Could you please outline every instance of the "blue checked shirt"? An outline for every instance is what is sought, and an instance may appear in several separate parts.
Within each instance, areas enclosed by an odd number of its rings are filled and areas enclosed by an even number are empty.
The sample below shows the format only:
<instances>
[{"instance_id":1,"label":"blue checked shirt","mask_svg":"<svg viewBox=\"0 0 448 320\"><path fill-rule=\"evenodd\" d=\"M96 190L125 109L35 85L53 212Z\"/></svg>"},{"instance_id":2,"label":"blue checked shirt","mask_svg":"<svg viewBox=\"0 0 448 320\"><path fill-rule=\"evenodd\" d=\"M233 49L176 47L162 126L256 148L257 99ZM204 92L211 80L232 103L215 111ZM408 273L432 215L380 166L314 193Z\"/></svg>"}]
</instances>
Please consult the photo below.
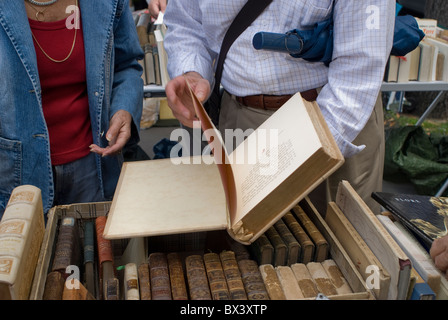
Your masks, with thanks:
<instances>
[{"instance_id":1,"label":"blue checked shirt","mask_svg":"<svg viewBox=\"0 0 448 320\"><path fill-rule=\"evenodd\" d=\"M340 149L345 157L350 157L362 150L365 146L355 146L352 142L365 125L371 114L380 90L385 68L392 44L396 1L389 0L274 0L265 10L234 43L228 53L224 66L221 84L229 93L239 96L262 94L277 95L292 94L314 88L323 87L317 102ZM169 29L164 40L165 48L168 54L168 71L171 79L188 71L197 71L213 85L213 62L219 53L221 44L226 31L246 0L170 0L164 16L164 22ZM333 13L334 22L334 43L333 60L328 68L321 63L312 63L292 57L286 53L259 50L253 49L252 42L253 35L260 31L283 33L293 29L309 29L317 22L327 19Z\"/></svg>"}]
</instances>

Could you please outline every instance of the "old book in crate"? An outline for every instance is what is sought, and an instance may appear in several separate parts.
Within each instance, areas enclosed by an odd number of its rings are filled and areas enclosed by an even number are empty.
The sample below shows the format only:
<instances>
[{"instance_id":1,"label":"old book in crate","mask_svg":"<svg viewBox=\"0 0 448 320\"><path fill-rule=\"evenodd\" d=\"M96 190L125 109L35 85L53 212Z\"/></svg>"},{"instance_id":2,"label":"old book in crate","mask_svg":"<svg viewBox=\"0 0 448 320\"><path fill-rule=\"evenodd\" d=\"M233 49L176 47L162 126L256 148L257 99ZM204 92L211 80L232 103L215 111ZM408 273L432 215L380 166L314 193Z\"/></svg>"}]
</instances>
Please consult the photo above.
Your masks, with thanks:
<instances>
[{"instance_id":1,"label":"old book in crate","mask_svg":"<svg viewBox=\"0 0 448 320\"><path fill-rule=\"evenodd\" d=\"M244 244L249 244L253 242L343 163L344 159L323 117L317 104L306 101L297 93L229 154L219 134L198 99L190 90L191 100L201 124L204 138L209 142L213 155L208 155L130 162L124 163L112 204L104 236L109 239L140 237L226 229L234 239Z\"/></svg>"},{"instance_id":2,"label":"old book in crate","mask_svg":"<svg viewBox=\"0 0 448 320\"><path fill-rule=\"evenodd\" d=\"M38 254L44 235L44 220L41 193L39 188L29 185L23 185L15 188L12 192L0 223L0 300L24 300L28 299L32 286L34 270L38 262Z\"/></svg>"}]
</instances>

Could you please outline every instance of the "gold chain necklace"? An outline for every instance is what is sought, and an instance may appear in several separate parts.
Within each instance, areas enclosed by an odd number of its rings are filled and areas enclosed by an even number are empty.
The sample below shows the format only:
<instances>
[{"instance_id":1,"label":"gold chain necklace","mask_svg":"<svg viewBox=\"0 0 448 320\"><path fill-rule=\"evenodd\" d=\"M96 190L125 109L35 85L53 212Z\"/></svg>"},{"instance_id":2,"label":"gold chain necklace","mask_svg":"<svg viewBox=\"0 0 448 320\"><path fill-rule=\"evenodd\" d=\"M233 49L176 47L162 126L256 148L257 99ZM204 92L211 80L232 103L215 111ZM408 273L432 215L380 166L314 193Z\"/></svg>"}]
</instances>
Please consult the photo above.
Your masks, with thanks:
<instances>
[{"instance_id":1,"label":"gold chain necklace","mask_svg":"<svg viewBox=\"0 0 448 320\"><path fill-rule=\"evenodd\" d=\"M38 41L33 33L32 31L31 33L33 38L36 43L44 55L50 60L56 63L60 63L64 62L69 59L73 52L75 46L77 34L77 29L78 29L75 25L75 30L74 37L70 51L66 57L64 59L60 60L55 59L49 56L42 47ZM76 5L78 8L78 0L76 0Z\"/></svg>"},{"instance_id":2,"label":"gold chain necklace","mask_svg":"<svg viewBox=\"0 0 448 320\"><path fill-rule=\"evenodd\" d=\"M42 22L45 20L45 16L44 14L45 10L49 7L46 7L42 10L40 10L33 6L31 3L27 2L26 3L32 8L33 8L36 12L35 16L37 21Z\"/></svg>"}]
</instances>

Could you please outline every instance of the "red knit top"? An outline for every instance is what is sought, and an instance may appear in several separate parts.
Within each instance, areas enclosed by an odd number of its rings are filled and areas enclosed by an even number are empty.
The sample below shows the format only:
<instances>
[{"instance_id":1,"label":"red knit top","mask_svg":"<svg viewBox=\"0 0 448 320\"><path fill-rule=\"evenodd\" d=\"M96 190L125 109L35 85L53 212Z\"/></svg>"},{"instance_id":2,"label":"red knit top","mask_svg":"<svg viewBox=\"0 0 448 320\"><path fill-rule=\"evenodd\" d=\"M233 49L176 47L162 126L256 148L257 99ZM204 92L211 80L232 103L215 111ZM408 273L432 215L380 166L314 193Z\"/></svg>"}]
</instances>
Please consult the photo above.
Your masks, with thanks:
<instances>
[{"instance_id":1,"label":"red knit top","mask_svg":"<svg viewBox=\"0 0 448 320\"><path fill-rule=\"evenodd\" d=\"M40 22L29 19L30 24L33 35L42 94L43 111L49 131L52 166L71 162L87 155L90 151L89 147L92 142L92 137L86 81L86 68L82 28L77 29L75 45L72 53L65 62L53 62L45 55L43 51L50 57L56 60L62 60L68 56L73 44L75 33L75 28L70 29L66 27L66 20L51 22Z\"/></svg>"}]
</instances>

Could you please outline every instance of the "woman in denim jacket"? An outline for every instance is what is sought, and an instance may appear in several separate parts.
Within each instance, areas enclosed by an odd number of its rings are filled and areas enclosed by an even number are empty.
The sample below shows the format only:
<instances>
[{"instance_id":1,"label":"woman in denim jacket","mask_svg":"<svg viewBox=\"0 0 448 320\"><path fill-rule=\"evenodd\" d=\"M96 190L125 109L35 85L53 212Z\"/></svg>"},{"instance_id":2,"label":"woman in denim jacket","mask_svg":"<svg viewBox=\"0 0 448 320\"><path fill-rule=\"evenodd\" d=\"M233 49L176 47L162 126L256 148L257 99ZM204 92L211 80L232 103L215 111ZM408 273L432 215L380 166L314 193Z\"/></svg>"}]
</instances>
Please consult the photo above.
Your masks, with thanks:
<instances>
[{"instance_id":1,"label":"woman in denim jacket","mask_svg":"<svg viewBox=\"0 0 448 320\"><path fill-rule=\"evenodd\" d=\"M25 0L21 1L0 1L0 218L12 191L18 185L30 184L41 188L45 214L54 205L111 200L116 186L123 161L122 148L139 141L139 125L141 116L143 95L142 70L137 60L143 58L128 0Z\"/></svg>"}]
</instances>

